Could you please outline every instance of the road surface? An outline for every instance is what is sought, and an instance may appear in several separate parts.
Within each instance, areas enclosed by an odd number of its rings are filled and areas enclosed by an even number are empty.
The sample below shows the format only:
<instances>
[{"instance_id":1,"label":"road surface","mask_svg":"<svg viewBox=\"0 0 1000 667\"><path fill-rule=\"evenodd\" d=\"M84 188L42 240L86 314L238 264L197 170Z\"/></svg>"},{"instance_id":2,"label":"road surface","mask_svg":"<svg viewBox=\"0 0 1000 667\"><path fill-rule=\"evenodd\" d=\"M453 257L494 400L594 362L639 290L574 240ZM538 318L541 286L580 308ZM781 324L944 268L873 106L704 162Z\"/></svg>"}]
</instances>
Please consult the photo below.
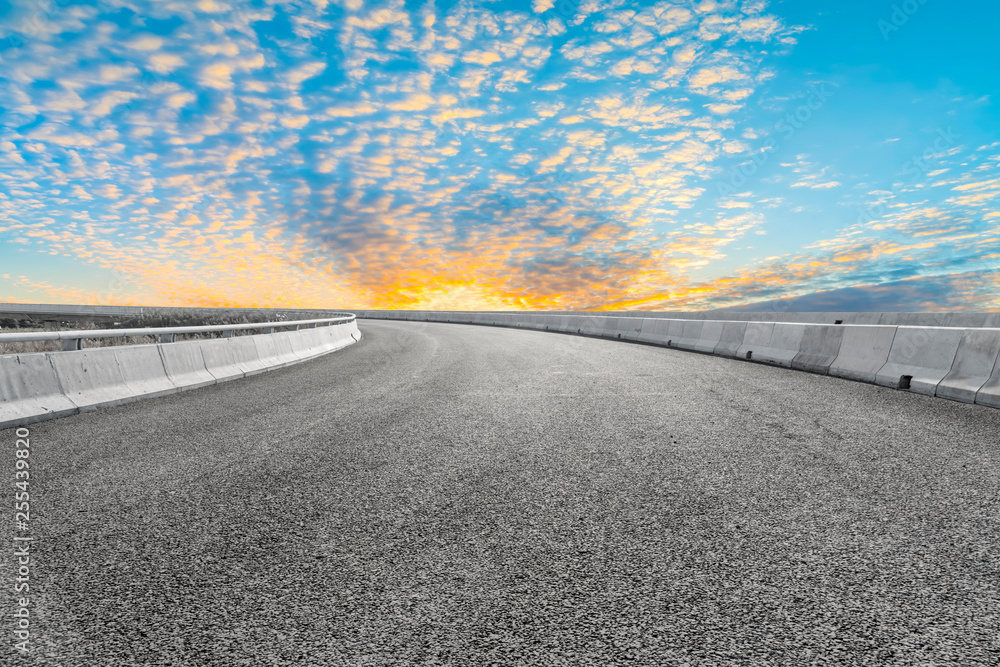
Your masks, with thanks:
<instances>
[{"instance_id":1,"label":"road surface","mask_svg":"<svg viewBox=\"0 0 1000 667\"><path fill-rule=\"evenodd\" d=\"M1000 659L1000 483L1000 412L842 380L675 350L540 332L443 324L361 321L363 342L317 360L248 379L31 426L31 653L0 653L17 665L901 665L996 665ZM3 566L3 637L12 647L14 558L8 537ZM8 487L8 536L13 535L13 482ZM8 453L14 452L14 431L0 431ZM6 479L14 480L13 454L4 462Z\"/></svg>"}]
</instances>

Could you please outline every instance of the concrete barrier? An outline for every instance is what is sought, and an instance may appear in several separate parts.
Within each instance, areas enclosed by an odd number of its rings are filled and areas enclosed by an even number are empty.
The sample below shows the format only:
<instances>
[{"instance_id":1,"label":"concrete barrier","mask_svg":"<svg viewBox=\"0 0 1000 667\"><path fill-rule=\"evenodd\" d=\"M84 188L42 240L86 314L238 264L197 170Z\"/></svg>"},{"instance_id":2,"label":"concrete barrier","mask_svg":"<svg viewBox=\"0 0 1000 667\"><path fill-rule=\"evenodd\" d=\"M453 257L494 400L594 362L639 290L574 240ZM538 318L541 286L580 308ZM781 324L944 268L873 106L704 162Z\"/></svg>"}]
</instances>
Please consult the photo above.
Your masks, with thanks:
<instances>
[{"instance_id":1,"label":"concrete barrier","mask_svg":"<svg viewBox=\"0 0 1000 667\"><path fill-rule=\"evenodd\" d=\"M698 340L691 350L703 353L712 354L720 342L725 322L716 320L704 320Z\"/></svg>"},{"instance_id":2,"label":"concrete barrier","mask_svg":"<svg viewBox=\"0 0 1000 667\"><path fill-rule=\"evenodd\" d=\"M328 342L323 336L323 332L319 329L310 329L310 330L298 332L301 336L292 340L294 345L298 340L299 350L303 359L308 359L322 354L330 349Z\"/></svg>"},{"instance_id":3,"label":"concrete barrier","mask_svg":"<svg viewBox=\"0 0 1000 667\"><path fill-rule=\"evenodd\" d=\"M315 330L310 328L305 328L294 332L290 332L289 341L292 349L296 357L301 360L307 359L315 355L311 352L317 344Z\"/></svg>"},{"instance_id":4,"label":"concrete barrier","mask_svg":"<svg viewBox=\"0 0 1000 667\"><path fill-rule=\"evenodd\" d=\"M977 395L989 379L1000 355L1000 329L967 329L963 335L950 371L937 385L935 396L968 403L975 403Z\"/></svg>"},{"instance_id":5,"label":"concrete barrier","mask_svg":"<svg viewBox=\"0 0 1000 667\"><path fill-rule=\"evenodd\" d=\"M604 317L600 319L603 323L598 334L600 337L609 338L616 338L616 334L618 330L618 322L619 318L608 317Z\"/></svg>"},{"instance_id":6,"label":"concrete barrier","mask_svg":"<svg viewBox=\"0 0 1000 667\"><path fill-rule=\"evenodd\" d=\"M975 328L980 328L988 326L987 322L991 318L989 313L938 313L882 313L879 323L888 325L924 327Z\"/></svg>"},{"instance_id":7,"label":"concrete barrier","mask_svg":"<svg viewBox=\"0 0 1000 667\"><path fill-rule=\"evenodd\" d=\"M684 320L680 322L680 334L678 338L673 341L673 346L685 350L696 350L700 341L705 322L702 320Z\"/></svg>"},{"instance_id":8,"label":"concrete barrier","mask_svg":"<svg viewBox=\"0 0 1000 667\"><path fill-rule=\"evenodd\" d=\"M233 361L242 372L247 376L258 374L267 370L267 366L261 361L256 343L253 341L254 336L237 336L229 339L230 348L233 355Z\"/></svg>"},{"instance_id":9,"label":"concrete barrier","mask_svg":"<svg viewBox=\"0 0 1000 667\"><path fill-rule=\"evenodd\" d=\"M667 335L668 321L662 318L649 318L643 320L640 326L640 332L637 338L638 341L656 345L666 345L668 340Z\"/></svg>"},{"instance_id":10,"label":"concrete barrier","mask_svg":"<svg viewBox=\"0 0 1000 667\"><path fill-rule=\"evenodd\" d=\"M791 368L826 375L839 354L845 330L844 325L806 325L804 329L799 347L799 351L791 361Z\"/></svg>"},{"instance_id":11,"label":"concrete barrier","mask_svg":"<svg viewBox=\"0 0 1000 667\"><path fill-rule=\"evenodd\" d=\"M290 362L284 357L284 351L280 350L276 342L272 336L268 335L254 335L251 338L257 347L258 355L262 363L269 368L280 367L285 365Z\"/></svg>"},{"instance_id":12,"label":"concrete barrier","mask_svg":"<svg viewBox=\"0 0 1000 667\"><path fill-rule=\"evenodd\" d=\"M245 377L246 373L239 363L235 349L232 343L233 339L214 339L210 340L200 341L198 345L201 350L206 370L217 382L221 382Z\"/></svg>"},{"instance_id":13,"label":"concrete barrier","mask_svg":"<svg viewBox=\"0 0 1000 667\"><path fill-rule=\"evenodd\" d=\"M114 349L107 347L68 352L50 352L50 358L64 395L83 412L95 410L100 407L109 407L137 400L137 397L127 385L117 362Z\"/></svg>"},{"instance_id":14,"label":"concrete barrier","mask_svg":"<svg viewBox=\"0 0 1000 667\"><path fill-rule=\"evenodd\" d=\"M634 318L622 318L626 324L626 328L622 338L628 341L637 341L641 332L643 318L632 317Z\"/></svg>"},{"instance_id":15,"label":"concrete barrier","mask_svg":"<svg viewBox=\"0 0 1000 667\"><path fill-rule=\"evenodd\" d=\"M602 336L607 326L608 318L603 316L584 316L580 321L579 325L580 333L584 335L598 336Z\"/></svg>"},{"instance_id":16,"label":"concrete barrier","mask_svg":"<svg viewBox=\"0 0 1000 667\"><path fill-rule=\"evenodd\" d=\"M799 353L807 325L796 323L783 323L774 323L769 327L763 323L749 323L744 343L739 352L740 356L746 357L746 353L752 351L752 360L785 367L791 367L792 362Z\"/></svg>"},{"instance_id":17,"label":"concrete barrier","mask_svg":"<svg viewBox=\"0 0 1000 667\"><path fill-rule=\"evenodd\" d=\"M77 406L64 395L50 358L50 353L32 353L30 354L0 356L0 429L76 414L78 410Z\"/></svg>"},{"instance_id":18,"label":"concrete barrier","mask_svg":"<svg viewBox=\"0 0 1000 667\"><path fill-rule=\"evenodd\" d=\"M168 394L239 378L340 349L360 339L360 332L354 323L291 332L131 346L115 346L74 351L0 356L0 428L8 428ZM261 358L260 349L269 353L265 360Z\"/></svg>"},{"instance_id":19,"label":"concrete barrier","mask_svg":"<svg viewBox=\"0 0 1000 667\"><path fill-rule=\"evenodd\" d=\"M961 341L965 331L958 328L898 326L896 332L887 362L876 376L876 383L883 386L905 388L917 393L934 396L938 384L951 370Z\"/></svg>"},{"instance_id":20,"label":"concrete barrier","mask_svg":"<svg viewBox=\"0 0 1000 667\"><path fill-rule=\"evenodd\" d=\"M330 340L324 353L335 351L347 346L361 339L361 333L354 324L349 327L328 327L331 329Z\"/></svg>"},{"instance_id":21,"label":"concrete barrier","mask_svg":"<svg viewBox=\"0 0 1000 667\"><path fill-rule=\"evenodd\" d=\"M607 317L605 320L605 325L601 334L602 337L612 339L619 339L619 336L623 338L627 327L627 322L625 318L611 317Z\"/></svg>"},{"instance_id":22,"label":"concrete barrier","mask_svg":"<svg viewBox=\"0 0 1000 667\"><path fill-rule=\"evenodd\" d=\"M875 384L877 374L887 362L897 327L893 326L867 325L842 325L844 330L839 351L836 358L829 367L828 374L833 376Z\"/></svg>"},{"instance_id":23,"label":"concrete barrier","mask_svg":"<svg viewBox=\"0 0 1000 667\"><path fill-rule=\"evenodd\" d=\"M991 324L1000 325L1000 313L721 313L631 313L573 314L503 313L485 314L485 320L505 326L574 333L660 345L742 359L750 352L753 360L892 387L905 387L915 392L1000 408L1000 327L994 326L998 333L988 331ZM462 321L462 314L450 313L454 321ZM721 316L735 319L710 319Z\"/></svg>"},{"instance_id":24,"label":"concrete barrier","mask_svg":"<svg viewBox=\"0 0 1000 667\"><path fill-rule=\"evenodd\" d=\"M1000 358L998 358L995 364L992 372L989 378L977 393L976 400L976 404L987 406L995 408L1000 408Z\"/></svg>"},{"instance_id":25,"label":"concrete barrier","mask_svg":"<svg viewBox=\"0 0 1000 667\"><path fill-rule=\"evenodd\" d=\"M215 384L217 379L208 371L199 345L200 341L183 341L185 342L166 343L157 345L167 374L170 379L176 386L190 389Z\"/></svg>"},{"instance_id":26,"label":"concrete barrier","mask_svg":"<svg viewBox=\"0 0 1000 667\"><path fill-rule=\"evenodd\" d=\"M180 390L169 378L166 372L161 355L156 345L135 345L107 348L114 351L114 356L125 383L135 397L150 398L175 393Z\"/></svg>"},{"instance_id":27,"label":"concrete barrier","mask_svg":"<svg viewBox=\"0 0 1000 667\"><path fill-rule=\"evenodd\" d=\"M744 334L744 338L736 352L737 358L755 360L759 359L760 351L769 343L775 324L774 322L747 322Z\"/></svg>"},{"instance_id":28,"label":"concrete barrier","mask_svg":"<svg viewBox=\"0 0 1000 667\"><path fill-rule=\"evenodd\" d=\"M653 332L658 319L656 318L642 318L639 327L639 331L636 337L636 341L644 343L654 343Z\"/></svg>"},{"instance_id":29,"label":"concrete barrier","mask_svg":"<svg viewBox=\"0 0 1000 667\"><path fill-rule=\"evenodd\" d=\"M634 318L609 317L605 319L605 325L601 335L605 338L616 339L624 339L629 331L631 326L631 322Z\"/></svg>"},{"instance_id":30,"label":"concrete barrier","mask_svg":"<svg viewBox=\"0 0 1000 667\"><path fill-rule=\"evenodd\" d=\"M280 358L287 364L295 363L309 357L297 348L299 344L296 341L303 332L295 331L276 332L273 337L280 354Z\"/></svg>"},{"instance_id":31,"label":"concrete barrier","mask_svg":"<svg viewBox=\"0 0 1000 667\"><path fill-rule=\"evenodd\" d=\"M736 357L745 337L747 322L728 322L723 322L723 326L718 344L714 349L712 354L727 357Z\"/></svg>"}]
</instances>

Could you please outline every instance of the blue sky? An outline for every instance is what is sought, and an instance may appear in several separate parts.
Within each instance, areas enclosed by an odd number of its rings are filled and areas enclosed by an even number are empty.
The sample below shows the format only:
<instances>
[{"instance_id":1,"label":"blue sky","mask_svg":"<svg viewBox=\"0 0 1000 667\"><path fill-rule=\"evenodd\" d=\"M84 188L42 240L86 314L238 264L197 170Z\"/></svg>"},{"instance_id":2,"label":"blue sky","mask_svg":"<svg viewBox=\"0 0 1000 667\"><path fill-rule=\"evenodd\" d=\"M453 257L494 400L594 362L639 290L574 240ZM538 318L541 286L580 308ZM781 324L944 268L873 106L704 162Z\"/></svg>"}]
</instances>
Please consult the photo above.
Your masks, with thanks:
<instances>
[{"instance_id":1,"label":"blue sky","mask_svg":"<svg viewBox=\"0 0 1000 667\"><path fill-rule=\"evenodd\" d=\"M110 0L94 3L0 1L0 300L55 303L481 309L523 308L696 310L791 298L832 309L993 310L1000 306L1000 154L996 27L1000 8L984 3L911 0L907 2L606 2L571 0L396 2L345 0L243 2Z\"/></svg>"}]
</instances>

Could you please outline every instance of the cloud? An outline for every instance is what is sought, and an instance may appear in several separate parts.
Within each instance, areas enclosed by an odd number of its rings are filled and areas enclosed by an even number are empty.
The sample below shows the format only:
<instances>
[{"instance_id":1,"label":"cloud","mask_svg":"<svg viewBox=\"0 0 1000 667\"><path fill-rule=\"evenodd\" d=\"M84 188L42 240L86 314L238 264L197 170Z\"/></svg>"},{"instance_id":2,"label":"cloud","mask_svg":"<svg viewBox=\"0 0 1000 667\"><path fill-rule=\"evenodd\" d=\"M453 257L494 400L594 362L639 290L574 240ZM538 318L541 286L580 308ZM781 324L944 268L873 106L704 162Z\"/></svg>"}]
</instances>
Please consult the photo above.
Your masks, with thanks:
<instances>
[{"instance_id":1,"label":"cloud","mask_svg":"<svg viewBox=\"0 0 1000 667\"><path fill-rule=\"evenodd\" d=\"M715 103L713 104L707 104L704 106L715 114L724 115L731 114L741 109L744 105L737 104Z\"/></svg>"},{"instance_id":2,"label":"cloud","mask_svg":"<svg viewBox=\"0 0 1000 667\"><path fill-rule=\"evenodd\" d=\"M194 94L188 91L182 91L170 95L166 98L165 103L168 108L178 109L188 105L197 100L197 98Z\"/></svg>"},{"instance_id":3,"label":"cloud","mask_svg":"<svg viewBox=\"0 0 1000 667\"><path fill-rule=\"evenodd\" d=\"M703 93L707 92L710 87L721 84L733 82L743 82L747 78L744 72L732 65L722 65L720 66L708 67L700 69L690 76L689 82L693 90Z\"/></svg>"},{"instance_id":4,"label":"cloud","mask_svg":"<svg viewBox=\"0 0 1000 667\"><path fill-rule=\"evenodd\" d=\"M791 187L795 188L800 187L806 187L814 189L827 189L839 187L841 183L837 181L820 182L816 182L814 178L812 179L806 179L791 184Z\"/></svg>"},{"instance_id":5,"label":"cloud","mask_svg":"<svg viewBox=\"0 0 1000 667\"><path fill-rule=\"evenodd\" d=\"M1000 243L996 164L959 153L943 154L925 180L894 189L892 181L860 187L859 178L788 152L769 166L768 178L715 197L719 168L758 156L771 128L759 122L757 96L775 63L775 44L794 31L761 3L575 3L567 16L552 0L517 3L302 2L278 22L279 5L241 6L221 3L150 3L128 0L135 13L174 26L154 36L152 24L124 26L107 4L80 13L71 34L51 30L22 55L3 54L10 74L0 85L15 120L6 125L0 174L0 242L136 274L135 294L162 303L364 305L500 307L705 307L844 286L846 281L894 279L914 264L940 271L989 262ZM768 261L774 249L753 247L788 216L815 216L820 209L850 221L841 232L817 227L807 246ZM855 226L847 203L868 192L881 215Z\"/></svg>"},{"instance_id":6,"label":"cloud","mask_svg":"<svg viewBox=\"0 0 1000 667\"><path fill-rule=\"evenodd\" d=\"M463 62L471 63L486 66L501 61L502 57L498 54L494 52L484 51L477 51L473 50L463 54L462 57Z\"/></svg>"},{"instance_id":7,"label":"cloud","mask_svg":"<svg viewBox=\"0 0 1000 667\"><path fill-rule=\"evenodd\" d=\"M351 118L363 115L369 115L378 111L377 107L367 102L363 102L352 106L340 107L328 107L325 111L326 115L331 118Z\"/></svg>"},{"instance_id":8,"label":"cloud","mask_svg":"<svg viewBox=\"0 0 1000 667\"><path fill-rule=\"evenodd\" d=\"M765 42L779 32L781 25L778 19L772 16L760 16L756 17L747 18L739 22L736 31L743 40Z\"/></svg>"},{"instance_id":9,"label":"cloud","mask_svg":"<svg viewBox=\"0 0 1000 667\"><path fill-rule=\"evenodd\" d=\"M327 64L323 62L315 61L301 64L287 71L283 77L286 84L291 88L298 88L303 82L320 74L326 69Z\"/></svg>"},{"instance_id":10,"label":"cloud","mask_svg":"<svg viewBox=\"0 0 1000 667\"><path fill-rule=\"evenodd\" d=\"M416 94L404 100L390 103L386 106L390 109L400 111L423 111L435 104L435 99L429 95L425 94Z\"/></svg>"},{"instance_id":11,"label":"cloud","mask_svg":"<svg viewBox=\"0 0 1000 667\"><path fill-rule=\"evenodd\" d=\"M161 74L167 74L176 70L184 66L185 62L179 55L168 53L157 53L150 56L147 62L147 67L154 72Z\"/></svg>"},{"instance_id":12,"label":"cloud","mask_svg":"<svg viewBox=\"0 0 1000 667\"><path fill-rule=\"evenodd\" d=\"M461 108L463 109L453 109L445 111L435 116L433 120L437 125L453 119L467 119L476 118L485 115L484 111L477 109Z\"/></svg>"},{"instance_id":13,"label":"cloud","mask_svg":"<svg viewBox=\"0 0 1000 667\"><path fill-rule=\"evenodd\" d=\"M215 62L202 68L199 79L200 85L221 90L228 90L233 88L233 84L232 77L234 70L230 64L223 62Z\"/></svg>"},{"instance_id":14,"label":"cloud","mask_svg":"<svg viewBox=\"0 0 1000 667\"><path fill-rule=\"evenodd\" d=\"M157 51L162 48L164 41L161 37L147 33L139 33L132 38L125 44L131 49L141 51Z\"/></svg>"}]
</instances>

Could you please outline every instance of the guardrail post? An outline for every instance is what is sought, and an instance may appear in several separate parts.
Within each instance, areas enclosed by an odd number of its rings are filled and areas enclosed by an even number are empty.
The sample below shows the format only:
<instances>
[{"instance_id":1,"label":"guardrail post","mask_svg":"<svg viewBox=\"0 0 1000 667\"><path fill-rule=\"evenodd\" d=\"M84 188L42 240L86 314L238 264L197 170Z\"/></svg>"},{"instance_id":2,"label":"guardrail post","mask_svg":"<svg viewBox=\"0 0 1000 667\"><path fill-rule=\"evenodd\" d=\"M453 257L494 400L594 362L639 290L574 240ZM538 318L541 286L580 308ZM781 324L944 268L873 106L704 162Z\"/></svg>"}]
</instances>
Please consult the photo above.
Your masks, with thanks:
<instances>
[{"instance_id":1,"label":"guardrail post","mask_svg":"<svg viewBox=\"0 0 1000 667\"><path fill-rule=\"evenodd\" d=\"M225 338L230 338L234 337L235 333L235 330L227 330L223 332L222 333L222 337Z\"/></svg>"},{"instance_id":2,"label":"guardrail post","mask_svg":"<svg viewBox=\"0 0 1000 667\"><path fill-rule=\"evenodd\" d=\"M175 334L163 334L159 336L160 343L171 343L175 341Z\"/></svg>"},{"instance_id":3,"label":"guardrail post","mask_svg":"<svg viewBox=\"0 0 1000 667\"><path fill-rule=\"evenodd\" d=\"M270 334L274 332L274 327L265 327L260 330L261 333L266 334Z\"/></svg>"},{"instance_id":4,"label":"guardrail post","mask_svg":"<svg viewBox=\"0 0 1000 667\"><path fill-rule=\"evenodd\" d=\"M62 348L63 351L77 351L82 349L82 338L74 338L72 339L67 339L63 341Z\"/></svg>"},{"instance_id":5,"label":"guardrail post","mask_svg":"<svg viewBox=\"0 0 1000 667\"><path fill-rule=\"evenodd\" d=\"M300 326L298 325L295 325L289 329L293 331L298 331L300 328Z\"/></svg>"}]
</instances>

